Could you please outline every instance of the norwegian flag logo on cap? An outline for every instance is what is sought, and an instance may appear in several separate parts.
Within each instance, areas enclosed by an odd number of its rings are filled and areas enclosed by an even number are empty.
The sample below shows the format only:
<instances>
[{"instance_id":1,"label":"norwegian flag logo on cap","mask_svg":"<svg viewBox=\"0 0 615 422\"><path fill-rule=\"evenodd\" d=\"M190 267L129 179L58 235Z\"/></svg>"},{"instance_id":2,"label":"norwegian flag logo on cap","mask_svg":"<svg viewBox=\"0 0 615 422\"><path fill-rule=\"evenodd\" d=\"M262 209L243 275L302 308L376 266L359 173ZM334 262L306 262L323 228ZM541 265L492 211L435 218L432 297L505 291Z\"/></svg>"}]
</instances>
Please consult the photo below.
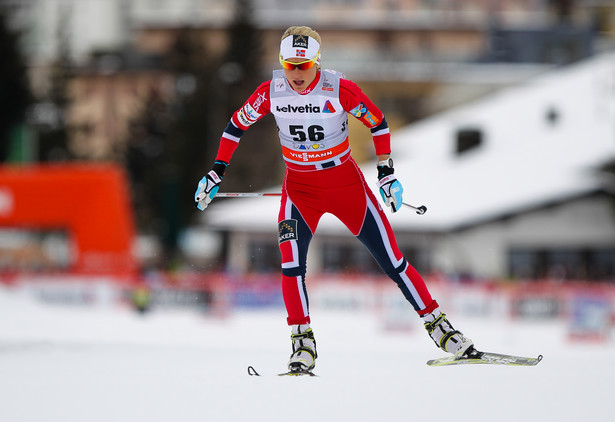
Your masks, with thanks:
<instances>
[{"instance_id":1,"label":"norwegian flag logo on cap","mask_svg":"<svg viewBox=\"0 0 615 422\"><path fill-rule=\"evenodd\" d=\"M296 56L299 57L305 57L306 52L305 50L297 49L296 52Z\"/></svg>"}]
</instances>

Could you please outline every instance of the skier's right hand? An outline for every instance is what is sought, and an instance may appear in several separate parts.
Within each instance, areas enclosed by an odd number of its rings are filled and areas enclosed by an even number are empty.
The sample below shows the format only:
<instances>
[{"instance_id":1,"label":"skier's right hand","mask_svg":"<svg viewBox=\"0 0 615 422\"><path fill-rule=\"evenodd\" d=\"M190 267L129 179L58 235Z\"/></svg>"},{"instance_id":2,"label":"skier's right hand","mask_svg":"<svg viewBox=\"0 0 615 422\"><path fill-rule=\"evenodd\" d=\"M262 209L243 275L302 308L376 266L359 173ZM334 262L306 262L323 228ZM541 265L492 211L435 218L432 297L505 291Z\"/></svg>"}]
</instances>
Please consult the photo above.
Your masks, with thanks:
<instances>
[{"instance_id":1,"label":"skier's right hand","mask_svg":"<svg viewBox=\"0 0 615 422\"><path fill-rule=\"evenodd\" d=\"M211 171L199 181L197 189L195 193L195 200L197 208L202 211L207 207L219 190L219 186L222 181L226 167L228 163L221 161L216 161Z\"/></svg>"}]
</instances>

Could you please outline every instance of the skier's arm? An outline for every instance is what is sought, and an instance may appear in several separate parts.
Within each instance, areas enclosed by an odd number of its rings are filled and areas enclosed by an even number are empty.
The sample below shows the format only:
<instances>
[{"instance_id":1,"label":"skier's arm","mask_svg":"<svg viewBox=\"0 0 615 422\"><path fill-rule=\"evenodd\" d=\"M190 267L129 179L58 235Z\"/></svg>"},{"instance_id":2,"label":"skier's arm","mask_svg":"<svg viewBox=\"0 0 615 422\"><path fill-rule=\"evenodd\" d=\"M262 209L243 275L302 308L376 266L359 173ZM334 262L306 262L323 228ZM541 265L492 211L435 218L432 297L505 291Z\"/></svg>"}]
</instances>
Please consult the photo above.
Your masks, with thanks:
<instances>
[{"instance_id":1,"label":"skier's arm","mask_svg":"<svg viewBox=\"0 0 615 422\"><path fill-rule=\"evenodd\" d=\"M356 118L369 128L372 134L376 154L381 159L387 158L391 152L390 143L390 134L387 122L382 112L362 91L354 82L346 79L340 79L340 101L345 110Z\"/></svg>"},{"instance_id":2,"label":"skier's arm","mask_svg":"<svg viewBox=\"0 0 615 422\"><path fill-rule=\"evenodd\" d=\"M390 146L390 132L384 115L361 90L356 84L348 80L340 79L340 100L345 110L354 116L370 129L375 147L376 152L379 161L377 166L378 178L378 186L383 201L394 213L401 208L403 201L403 187L394 174L393 164L390 158L391 149Z\"/></svg>"},{"instance_id":3,"label":"skier's arm","mask_svg":"<svg viewBox=\"0 0 615 422\"><path fill-rule=\"evenodd\" d=\"M243 105L237 110L233 114L221 137L216 160L229 163L236 148L242 136L249 127L264 116L270 112L270 107L269 92L270 80L263 83L257 88Z\"/></svg>"},{"instance_id":4,"label":"skier's arm","mask_svg":"<svg viewBox=\"0 0 615 422\"><path fill-rule=\"evenodd\" d=\"M265 115L270 112L269 105L269 88L270 80L260 85L242 106L241 108L234 112L221 137L215 162L210 172L200 180L195 195L195 201L199 210L204 210L213 199L217 193L226 169L239 142L242 136L249 127Z\"/></svg>"}]
</instances>

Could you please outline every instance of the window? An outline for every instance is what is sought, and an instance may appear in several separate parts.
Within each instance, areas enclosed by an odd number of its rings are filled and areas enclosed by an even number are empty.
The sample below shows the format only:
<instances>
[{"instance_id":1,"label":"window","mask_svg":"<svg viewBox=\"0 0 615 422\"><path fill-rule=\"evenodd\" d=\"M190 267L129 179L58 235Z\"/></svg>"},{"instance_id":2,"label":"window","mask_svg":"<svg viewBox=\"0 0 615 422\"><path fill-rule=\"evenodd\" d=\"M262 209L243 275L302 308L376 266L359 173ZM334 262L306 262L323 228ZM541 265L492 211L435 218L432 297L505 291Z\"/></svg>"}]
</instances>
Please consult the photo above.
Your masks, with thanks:
<instances>
[{"instance_id":1,"label":"window","mask_svg":"<svg viewBox=\"0 0 615 422\"><path fill-rule=\"evenodd\" d=\"M574 280L607 281L615 281L615 247L595 248L574 248L514 248L509 251L508 256L509 275L514 278L534 280L539 279Z\"/></svg>"},{"instance_id":2,"label":"window","mask_svg":"<svg viewBox=\"0 0 615 422\"><path fill-rule=\"evenodd\" d=\"M323 270L327 272L354 272L363 274L380 275L384 275L382 270L367 248L359 242L346 243L329 241L324 244L322 249L323 259ZM409 263L420 272L429 272L431 269L430 260L430 256L428 252L411 247L405 247L400 244L400 250Z\"/></svg>"},{"instance_id":3,"label":"window","mask_svg":"<svg viewBox=\"0 0 615 422\"><path fill-rule=\"evenodd\" d=\"M250 247L250 259L249 270L256 272L264 272L279 271L280 267L280 252L277 243L268 240L266 241L252 241Z\"/></svg>"},{"instance_id":4,"label":"window","mask_svg":"<svg viewBox=\"0 0 615 422\"><path fill-rule=\"evenodd\" d=\"M467 151L471 150L481 145L483 138L483 134L480 129L472 128L467 128L458 130L456 136L456 151L457 155L460 155Z\"/></svg>"},{"instance_id":5,"label":"window","mask_svg":"<svg viewBox=\"0 0 615 422\"><path fill-rule=\"evenodd\" d=\"M323 246L322 250L323 258L323 270L326 272L358 272L366 274L373 274L381 272L379 267L367 249L360 242L355 242L356 245L337 242L326 242Z\"/></svg>"}]
</instances>

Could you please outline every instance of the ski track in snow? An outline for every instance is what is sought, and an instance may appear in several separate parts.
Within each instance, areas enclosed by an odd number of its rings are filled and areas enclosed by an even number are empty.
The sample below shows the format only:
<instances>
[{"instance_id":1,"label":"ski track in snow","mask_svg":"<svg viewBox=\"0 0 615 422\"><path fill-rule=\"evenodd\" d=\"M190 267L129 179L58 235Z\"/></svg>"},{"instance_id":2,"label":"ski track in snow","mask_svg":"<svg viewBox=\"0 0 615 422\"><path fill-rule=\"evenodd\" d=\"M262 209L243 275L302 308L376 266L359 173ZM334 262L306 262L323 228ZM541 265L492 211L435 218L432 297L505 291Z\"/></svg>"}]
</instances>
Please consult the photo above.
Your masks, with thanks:
<instances>
[{"instance_id":1,"label":"ski track in snow","mask_svg":"<svg viewBox=\"0 0 615 422\"><path fill-rule=\"evenodd\" d=\"M312 326L315 331L319 355L315 371L320 377L276 377L283 370L290 351L290 334L283 309L236 311L223 318L210 316L191 310L159 310L143 316L122 307L79 307L42 304L16 292L0 288L0 421L149 421L375 421L444 420L467 421L554 421L605 420L610 413L611 389L615 374L613 341L601 345L572 343L567 340L567 325L562 321L512 322L503 318L482 318L448 314L452 323L475 341L478 349L529 356L544 355L544 360L537 367L471 366L432 368L425 365L428 359L443 356L426 334L419 319L405 332L383 330L383 319L368 313L312 309ZM253 365L263 377L249 377L247 366Z\"/></svg>"}]
</instances>

